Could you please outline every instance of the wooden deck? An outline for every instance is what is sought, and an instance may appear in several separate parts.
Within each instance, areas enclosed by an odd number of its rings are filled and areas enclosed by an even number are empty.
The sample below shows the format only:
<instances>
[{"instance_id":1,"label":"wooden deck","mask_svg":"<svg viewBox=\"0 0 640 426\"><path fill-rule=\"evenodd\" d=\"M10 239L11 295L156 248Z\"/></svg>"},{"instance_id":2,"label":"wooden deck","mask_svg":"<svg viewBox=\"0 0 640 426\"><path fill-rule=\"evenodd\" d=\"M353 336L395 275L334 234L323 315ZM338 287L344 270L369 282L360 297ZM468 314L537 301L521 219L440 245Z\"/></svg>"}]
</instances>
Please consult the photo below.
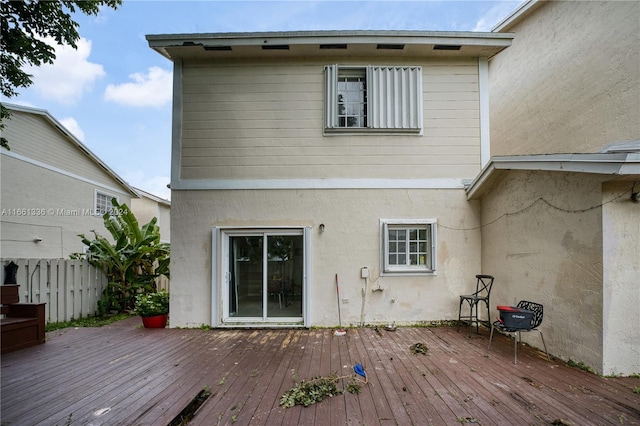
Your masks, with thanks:
<instances>
[{"instance_id":1,"label":"wooden deck","mask_svg":"<svg viewBox=\"0 0 640 426\"><path fill-rule=\"evenodd\" d=\"M139 318L132 318L101 328L67 329L47 334L47 343L1 356L1 425L168 425L204 387L212 392L189 425L457 425L468 423L487 425L541 425L560 424L583 425L639 425L640 418L639 378L605 378L568 366L557 360L547 361L543 354L529 347L520 348L517 365L513 365L513 344L506 336L495 336L491 351L487 353L488 334L485 330L469 339L467 333L450 328L398 328L394 333L366 328L349 330L346 336L333 336L333 330L230 330L142 329ZM358 395L346 392L308 407L281 408L279 398L298 381L320 375L351 374L355 363L363 363L370 379ZM430 348L427 355L411 353L409 347L415 343L424 343ZM338 386L345 389L348 379L343 379Z\"/></svg>"}]
</instances>

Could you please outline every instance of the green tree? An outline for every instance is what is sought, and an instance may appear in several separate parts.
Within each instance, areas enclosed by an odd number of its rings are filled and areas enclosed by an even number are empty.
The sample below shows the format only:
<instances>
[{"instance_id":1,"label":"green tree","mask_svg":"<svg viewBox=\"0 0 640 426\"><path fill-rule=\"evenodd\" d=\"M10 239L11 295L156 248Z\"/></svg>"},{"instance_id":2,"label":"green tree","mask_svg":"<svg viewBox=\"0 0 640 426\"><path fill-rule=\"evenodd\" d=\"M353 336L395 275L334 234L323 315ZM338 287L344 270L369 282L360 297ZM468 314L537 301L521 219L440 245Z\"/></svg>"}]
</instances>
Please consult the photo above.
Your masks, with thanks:
<instances>
[{"instance_id":1,"label":"green tree","mask_svg":"<svg viewBox=\"0 0 640 426\"><path fill-rule=\"evenodd\" d=\"M102 270L108 278L108 282L99 305L101 313L112 311L122 312L134 308L136 295L157 291L155 280L161 275L169 277L170 248L169 244L160 242L160 230L155 217L148 223L140 227L134 215L126 204L119 204L116 200L112 199L114 210L103 215L104 225L113 238L113 242L93 230L94 239L90 240L83 234L78 235L87 247L86 253L75 253L71 258L84 258Z\"/></svg>"},{"instance_id":2,"label":"green tree","mask_svg":"<svg viewBox=\"0 0 640 426\"><path fill-rule=\"evenodd\" d=\"M122 0L12 0L0 0L0 65L1 79L0 88L2 97L9 98L16 96L18 88L26 88L32 84L31 75L24 71L24 65L40 66L45 63L52 64L56 58L54 48L45 42L44 38L51 39L59 45L69 45L77 49L77 42L80 38L78 31L79 24L73 20L71 14L77 12L96 16L99 12L101 7L105 6L115 9L122 4ZM0 132L4 129L4 121L10 117L10 113L5 107L0 105ZM9 150L8 142L4 137L0 137L0 145Z\"/></svg>"}]
</instances>

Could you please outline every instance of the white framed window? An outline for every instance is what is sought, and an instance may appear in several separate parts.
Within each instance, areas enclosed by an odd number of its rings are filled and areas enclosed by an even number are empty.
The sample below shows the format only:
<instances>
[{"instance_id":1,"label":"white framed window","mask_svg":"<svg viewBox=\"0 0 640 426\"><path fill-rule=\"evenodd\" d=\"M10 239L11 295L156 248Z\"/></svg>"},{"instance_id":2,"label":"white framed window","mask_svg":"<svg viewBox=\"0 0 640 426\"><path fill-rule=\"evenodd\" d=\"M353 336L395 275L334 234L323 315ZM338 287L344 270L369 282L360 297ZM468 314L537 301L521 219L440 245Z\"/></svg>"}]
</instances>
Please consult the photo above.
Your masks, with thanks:
<instances>
[{"instance_id":1,"label":"white framed window","mask_svg":"<svg viewBox=\"0 0 640 426\"><path fill-rule=\"evenodd\" d=\"M104 192L97 191L96 189L95 196L95 202L94 211L97 216L103 216L105 213L113 211L112 199L119 199L115 196Z\"/></svg>"},{"instance_id":2,"label":"white framed window","mask_svg":"<svg viewBox=\"0 0 640 426\"><path fill-rule=\"evenodd\" d=\"M418 133L422 132L422 69L418 66L356 66L326 65L325 70L325 131L331 133L358 132L395 132Z\"/></svg>"},{"instance_id":3,"label":"white framed window","mask_svg":"<svg viewBox=\"0 0 640 426\"><path fill-rule=\"evenodd\" d=\"M381 221L383 272L389 274L397 273L402 274L408 273L421 274L435 274L436 270L436 219L386 219Z\"/></svg>"}]
</instances>

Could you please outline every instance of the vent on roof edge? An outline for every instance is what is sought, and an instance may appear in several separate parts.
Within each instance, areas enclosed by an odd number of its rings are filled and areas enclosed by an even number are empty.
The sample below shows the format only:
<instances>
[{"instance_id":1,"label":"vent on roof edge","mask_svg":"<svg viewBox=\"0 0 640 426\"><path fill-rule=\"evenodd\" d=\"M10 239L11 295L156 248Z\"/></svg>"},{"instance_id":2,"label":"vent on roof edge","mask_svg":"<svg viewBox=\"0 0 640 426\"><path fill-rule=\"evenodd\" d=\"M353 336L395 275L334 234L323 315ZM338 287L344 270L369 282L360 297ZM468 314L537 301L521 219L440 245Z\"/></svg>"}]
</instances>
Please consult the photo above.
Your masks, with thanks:
<instances>
[{"instance_id":1,"label":"vent on roof edge","mask_svg":"<svg viewBox=\"0 0 640 426\"><path fill-rule=\"evenodd\" d=\"M442 50L453 51L457 51L461 49L461 45L434 45L433 48L433 50Z\"/></svg>"},{"instance_id":2,"label":"vent on roof edge","mask_svg":"<svg viewBox=\"0 0 640 426\"><path fill-rule=\"evenodd\" d=\"M403 44L378 44L377 47L377 49L398 50L403 50L405 45Z\"/></svg>"},{"instance_id":3,"label":"vent on roof edge","mask_svg":"<svg viewBox=\"0 0 640 426\"><path fill-rule=\"evenodd\" d=\"M183 42L182 46L203 46L203 44L201 43L197 43L190 41L187 41Z\"/></svg>"},{"instance_id":4,"label":"vent on roof edge","mask_svg":"<svg viewBox=\"0 0 640 426\"><path fill-rule=\"evenodd\" d=\"M262 49L265 50L289 50L289 45L262 45Z\"/></svg>"},{"instance_id":5,"label":"vent on roof edge","mask_svg":"<svg viewBox=\"0 0 640 426\"><path fill-rule=\"evenodd\" d=\"M231 51L233 47L225 45L220 45L218 46L204 46L204 49L208 51Z\"/></svg>"},{"instance_id":6,"label":"vent on roof edge","mask_svg":"<svg viewBox=\"0 0 640 426\"><path fill-rule=\"evenodd\" d=\"M318 47L321 49L347 49L347 44L322 44Z\"/></svg>"}]
</instances>

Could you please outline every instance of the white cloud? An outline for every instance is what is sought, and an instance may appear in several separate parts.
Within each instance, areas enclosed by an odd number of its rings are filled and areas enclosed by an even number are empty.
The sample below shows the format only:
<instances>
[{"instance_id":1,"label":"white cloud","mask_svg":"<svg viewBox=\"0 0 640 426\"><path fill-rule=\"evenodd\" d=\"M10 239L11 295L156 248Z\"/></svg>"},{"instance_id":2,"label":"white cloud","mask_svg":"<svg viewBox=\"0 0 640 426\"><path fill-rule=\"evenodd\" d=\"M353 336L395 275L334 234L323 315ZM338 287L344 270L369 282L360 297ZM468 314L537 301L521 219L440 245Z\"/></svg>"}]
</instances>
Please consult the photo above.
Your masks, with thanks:
<instances>
[{"instance_id":1,"label":"white cloud","mask_svg":"<svg viewBox=\"0 0 640 426\"><path fill-rule=\"evenodd\" d=\"M517 8L518 4L510 1L501 2L490 9L476 22L476 26L472 31L486 32L491 31L492 28L510 14Z\"/></svg>"},{"instance_id":2,"label":"white cloud","mask_svg":"<svg viewBox=\"0 0 640 426\"><path fill-rule=\"evenodd\" d=\"M95 81L106 75L102 65L94 63L88 61L92 47L91 41L80 37L76 50L70 46L61 46L49 39L45 41L54 47L56 58L53 64L46 64L39 67L28 67L27 72L33 75L33 90L45 99L52 100L65 104L73 104L79 100L84 93L91 90Z\"/></svg>"},{"instance_id":3,"label":"white cloud","mask_svg":"<svg viewBox=\"0 0 640 426\"><path fill-rule=\"evenodd\" d=\"M78 123L75 119L71 117L67 117L59 120L62 125L78 139L81 141L85 141L85 136L84 132L80 127Z\"/></svg>"},{"instance_id":4,"label":"white cloud","mask_svg":"<svg viewBox=\"0 0 640 426\"><path fill-rule=\"evenodd\" d=\"M150 67L147 74L137 73L129 75L129 78L134 81L117 85L107 85L104 96L105 100L112 101L124 105L139 107L162 107L171 101L172 95L172 72L163 69L159 67Z\"/></svg>"}]
</instances>

